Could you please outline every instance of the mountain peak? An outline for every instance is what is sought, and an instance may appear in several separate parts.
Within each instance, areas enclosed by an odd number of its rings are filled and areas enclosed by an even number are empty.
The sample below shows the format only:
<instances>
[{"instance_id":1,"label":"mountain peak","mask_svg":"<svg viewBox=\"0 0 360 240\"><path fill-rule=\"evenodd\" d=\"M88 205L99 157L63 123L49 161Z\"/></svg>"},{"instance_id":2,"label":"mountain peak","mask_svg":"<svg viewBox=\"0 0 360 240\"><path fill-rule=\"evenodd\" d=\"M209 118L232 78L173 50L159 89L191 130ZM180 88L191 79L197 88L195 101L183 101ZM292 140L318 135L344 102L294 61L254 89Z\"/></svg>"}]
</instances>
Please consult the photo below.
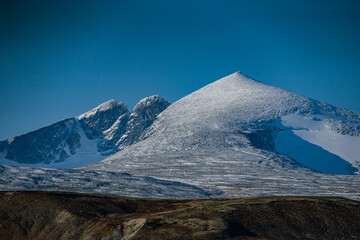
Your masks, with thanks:
<instances>
[{"instance_id":1,"label":"mountain peak","mask_svg":"<svg viewBox=\"0 0 360 240\"><path fill-rule=\"evenodd\" d=\"M95 115L99 112L103 112L107 111L116 107L125 108L127 108L125 104L121 102L117 102L116 100L112 99L108 101L103 103L91 110L79 116L78 115L78 119L89 118Z\"/></svg>"},{"instance_id":2,"label":"mountain peak","mask_svg":"<svg viewBox=\"0 0 360 240\"><path fill-rule=\"evenodd\" d=\"M142 109L146 107L150 107L154 102L163 103L167 103L164 105L168 105L168 101L164 98L159 95L154 95L152 96L151 96L144 98L138 102L135 106L133 110L133 112L141 111Z\"/></svg>"},{"instance_id":3,"label":"mountain peak","mask_svg":"<svg viewBox=\"0 0 360 240\"><path fill-rule=\"evenodd\" d=\"M127 106L123 103L112 99L83 114L79 116L78 115L78 119L85 123L93 129L97 131L102 131L106 130L112 126L120 116L124 114L128 114L128 110Z\"/></svg>"},{"instance_id":4,"label":"mountain peak","mask_svg":"<svg viewBox=\"0 0 360 240\"><path fill-rule=\"evenodd\" d=\"M211 86L213 84L217 85L221 85L224 87L235 88L247 86L250 87L254 87L257 85L266 85L238 71L234 73L220 79L207 86Z\"/></svg>"},{"instance_id":5,"label":"mountain peak","mask_svg":"<svg viewBox=\"0 0 360 240\"><path fill-rule=\"evenodd\" d=\"M180 116L184 122L177 121L173 121L173 124L203 124L208 121L221 125L227 124L232 125L236 122L240 122L247 123L255 121L269 121L274 119L287 113L311 109L312 102L306 97L278 88L267 85L257 81L239 72L235 72L208 85L188 95L171 105L162 115L165 118L174 119L173 116Z\"/></svg>"}]
</instances>

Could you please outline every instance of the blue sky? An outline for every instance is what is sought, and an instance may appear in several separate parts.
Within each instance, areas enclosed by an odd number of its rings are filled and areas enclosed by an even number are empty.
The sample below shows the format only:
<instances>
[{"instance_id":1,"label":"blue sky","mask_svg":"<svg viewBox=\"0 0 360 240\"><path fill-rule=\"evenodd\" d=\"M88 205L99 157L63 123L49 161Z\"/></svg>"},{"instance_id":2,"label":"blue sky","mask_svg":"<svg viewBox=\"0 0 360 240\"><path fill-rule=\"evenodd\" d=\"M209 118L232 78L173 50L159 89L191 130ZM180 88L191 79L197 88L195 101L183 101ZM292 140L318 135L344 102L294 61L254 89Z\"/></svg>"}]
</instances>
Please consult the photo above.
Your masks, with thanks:
<instances>
[{"instance_id":1,"label":"blue sky","mask_svg":"<svg viewBox=\"0 0 360 240\"><path fill-rule=\"evenodd\" d=\"M347 109L360 112L360 1L320 1L296 0L292 1L262 0L243 1L239 0L197 1L178 0L158 1L114 1L42 0L26 1L10 0L0 2L0 140L33 130L65 118L76 116L110 99L126 102L130 110L141 99L150 95L159 94L173 102L205 85L238 70L264 83L290 90Z\"/></svg>"}]
</instances>

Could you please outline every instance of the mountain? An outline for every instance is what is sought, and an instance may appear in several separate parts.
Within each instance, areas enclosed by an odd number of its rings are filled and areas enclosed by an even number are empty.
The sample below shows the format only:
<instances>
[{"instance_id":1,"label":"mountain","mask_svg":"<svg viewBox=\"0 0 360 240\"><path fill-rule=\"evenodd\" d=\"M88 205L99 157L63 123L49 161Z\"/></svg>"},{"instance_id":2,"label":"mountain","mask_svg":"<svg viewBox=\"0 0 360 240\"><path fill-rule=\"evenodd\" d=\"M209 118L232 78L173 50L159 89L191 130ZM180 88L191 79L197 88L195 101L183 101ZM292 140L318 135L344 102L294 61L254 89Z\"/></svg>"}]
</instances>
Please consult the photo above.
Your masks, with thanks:
<instances>
[{"instance_id":1,"label":"mountain","mask_svg":"<svg viewBox=\"0 0 360 240\"><path fill-rule=\"evenodd\" d=\"M7 163L5 157L11 157L19 162L20 158L52 162L49 164L39 164L35 166L82 167L75 169L53 169L3 166L0 170L0 190L26 190L30 189L47 190L76 191L96 193L110 193L131 196L139 196L146 192L148 197L168 197L168 191L174 194L179 182L195 189L203 189L208 197L233 197L283 195L296 195L339 196L360 200L360 182L359 172L360 162L360 114L343 109L278 88L266 85L240 73L234 73L210 84L190 94L170 105L166 100L158 96L154 96L141 100L130 114L123 104L110 101L79 117L65 120L42 129L0 143L1 164ZM129 184L124 186L123 174L140 177L136 188ZM153 185L154 179L167 180L165 184ZM53 163L63 155L66 161ZM184 191L179 191L179 197L183 197Z\"/></svg>"},{"instance_id":2,"label":"mountain","mask_svg":"<svg viewBox=\"0 0 360 240\"><path fill-rule=\"evenodd\" d=\"M298 185L300 179L306 179L307 184L312 185L310 179L324 179L325 175L319 173L349 175L358 173L360 164L360 114L346 110L278 88L266 85L237 72L212 83L177 101L164 110L143 134L138 141L97 164L85 166L85 169L118 170L165 179L180 181L223 190L231 190L233 194L246 194L247 190L252 191L267 187L273 188L281 182L283 188L290 189L292 185ZM250 181L259 181L257 185Z\"/></svg>"},{"instance_id":3,"label":"mountain","mask_svg":"<svg viewBox=\"0 0 360 240\"><path fill-rule=\"evenodd\" d=\"M132 114L130 114L126 105L115 100L110 100L87 112L77 117L66 119L40 129L0 142L0 164L55 167L65 168L76 167L98 162L108 156L118 151L125 144L136 141L145 129L150 126L152 122L160 112L164 110L169 105L168 101L161 97L156 95L143 99L136 105Z\"/></svg>"}]
</instances>

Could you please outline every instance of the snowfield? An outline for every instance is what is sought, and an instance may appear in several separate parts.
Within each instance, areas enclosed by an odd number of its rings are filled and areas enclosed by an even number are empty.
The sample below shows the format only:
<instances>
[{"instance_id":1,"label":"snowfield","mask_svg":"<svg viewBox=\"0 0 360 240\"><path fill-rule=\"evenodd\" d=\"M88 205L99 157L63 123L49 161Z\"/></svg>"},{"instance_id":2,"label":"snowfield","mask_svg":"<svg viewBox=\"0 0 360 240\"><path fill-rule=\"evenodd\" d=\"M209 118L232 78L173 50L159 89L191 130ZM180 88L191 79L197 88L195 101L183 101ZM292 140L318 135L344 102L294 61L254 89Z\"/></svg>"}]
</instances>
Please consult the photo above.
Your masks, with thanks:
<instances>
[{"instance_id":1,"label":"snowfield","mask_svg":"<svg viewBox=\"0 0 360 240\"><path fill-rule=\"evenodd\" d=\"M321 116L316 116L316 120L310 119L307 117L296 115L288 115L281 118L283 126L288 130L279 133L275 140L277 148L279 152L290 156L306 166L318 171L339 174L358 173L360 165L360 138L354 136L341 134L332 130Z\"/></svg>"}]
</instances>

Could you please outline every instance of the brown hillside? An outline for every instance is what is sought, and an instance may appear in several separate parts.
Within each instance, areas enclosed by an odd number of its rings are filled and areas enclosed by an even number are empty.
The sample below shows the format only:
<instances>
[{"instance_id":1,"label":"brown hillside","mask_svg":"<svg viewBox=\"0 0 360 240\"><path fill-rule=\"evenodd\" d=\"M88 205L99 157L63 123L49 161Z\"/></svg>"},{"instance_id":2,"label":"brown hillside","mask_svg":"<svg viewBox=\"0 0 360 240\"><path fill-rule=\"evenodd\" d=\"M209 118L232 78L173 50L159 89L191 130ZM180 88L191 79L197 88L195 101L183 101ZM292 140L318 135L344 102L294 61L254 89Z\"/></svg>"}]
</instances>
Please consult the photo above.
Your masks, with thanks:
<instances>
[{"instance_id":1,"label":"brown hillside","mask_svg":"<svg viewBox=\"0 0 360 240\"><path fill-rule=\"evenodd\" d=\"M316 240L325 239L333 240L342 239L346 240L360 239L360 202L339 198L313 197L269 197L226 199L184 200L161 200L139 199L100 195L56 192L0 192L0 239L7 239L174 239L277 239L312 239Z\"/></svg>"}]
</instances>

